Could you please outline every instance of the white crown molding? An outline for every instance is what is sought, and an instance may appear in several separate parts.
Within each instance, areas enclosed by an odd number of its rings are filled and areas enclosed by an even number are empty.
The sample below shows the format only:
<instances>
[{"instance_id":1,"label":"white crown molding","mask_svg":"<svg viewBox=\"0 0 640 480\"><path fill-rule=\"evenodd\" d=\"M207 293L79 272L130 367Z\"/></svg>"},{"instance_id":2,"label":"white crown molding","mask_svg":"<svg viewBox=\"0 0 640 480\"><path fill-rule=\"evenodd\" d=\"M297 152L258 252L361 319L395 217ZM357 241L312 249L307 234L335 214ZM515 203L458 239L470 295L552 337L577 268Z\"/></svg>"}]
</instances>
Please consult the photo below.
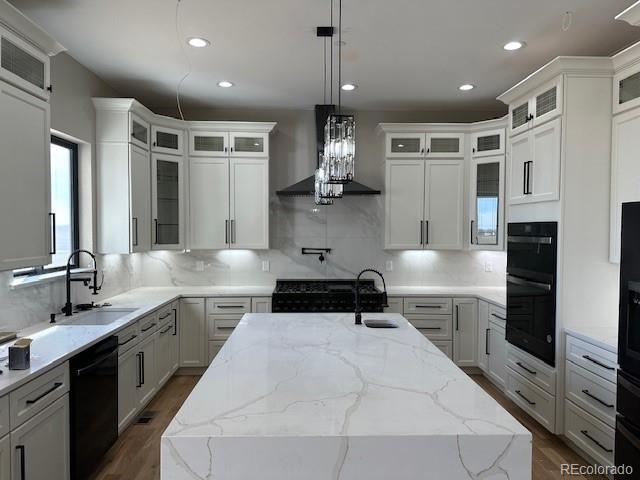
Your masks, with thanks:
<instances>
[{"instance_id":1,"label":"white crown molding","mask_svg":"<svg viewBox=\"0 0 640 480\"><path fill-rule=\"evenodd\" d=\"M507 121L507 115L500 118L476 122L464 123L381 123L377 125L376 132L378 135L382 133L419 133L427 131L432 132L461 133L465 133L474 132L480 130L500 128L506 127Z\"/></svg>"},{"instance_id":2,"label":"white crown molding","mask_svg":"<svg viewBox=\"0 0 640 480\"><path fill-rule=\"evenodd\" d=\"M61 52L66 51L66 48L58 42L42 28L5 0L0 0L0 24L33 45L40 50L50 56L54 56Z\"/></svg>"},{"instance_id":3,"label":"white crown molding","mask_svg":"<svg viewBox=\"0 0 640 480\"><path fill-rule=\"evenodd\" d=\"M640 1L637 1L619 14L614 17L617 20L625 21L626 22L633 26L640 26Z\"/></svg>"}]
</instances>

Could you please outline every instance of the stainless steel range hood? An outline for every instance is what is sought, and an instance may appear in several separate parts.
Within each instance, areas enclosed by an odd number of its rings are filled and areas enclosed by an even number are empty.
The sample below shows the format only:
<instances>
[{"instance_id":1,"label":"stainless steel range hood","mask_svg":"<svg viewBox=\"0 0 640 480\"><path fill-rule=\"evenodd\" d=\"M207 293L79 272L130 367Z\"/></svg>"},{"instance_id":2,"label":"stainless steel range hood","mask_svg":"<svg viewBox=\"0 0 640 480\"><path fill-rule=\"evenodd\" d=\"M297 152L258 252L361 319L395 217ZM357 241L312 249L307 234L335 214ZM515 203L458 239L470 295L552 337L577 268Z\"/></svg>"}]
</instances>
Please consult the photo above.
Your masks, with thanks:
<instances>
[{"instance_id":1,"label":"stainless steel range hood","mask_svg":"<svg viewBox=\"0 0 640 480\"><path fill-rule=\"evenodd\" d=\"M326 105L315 105L316 128L317 150L316 158L319 158L319 154L324 150L324 126L329 115L335 111L335 105L326 104ZM312 175L294 184L276 192L277 196L287 196L291 197L302 196L313 196L315 191L315 177ZM343 195L378 195L382 192L355 181L353 181L348 184L344 185Z\"/></svg>"}]
</instances>

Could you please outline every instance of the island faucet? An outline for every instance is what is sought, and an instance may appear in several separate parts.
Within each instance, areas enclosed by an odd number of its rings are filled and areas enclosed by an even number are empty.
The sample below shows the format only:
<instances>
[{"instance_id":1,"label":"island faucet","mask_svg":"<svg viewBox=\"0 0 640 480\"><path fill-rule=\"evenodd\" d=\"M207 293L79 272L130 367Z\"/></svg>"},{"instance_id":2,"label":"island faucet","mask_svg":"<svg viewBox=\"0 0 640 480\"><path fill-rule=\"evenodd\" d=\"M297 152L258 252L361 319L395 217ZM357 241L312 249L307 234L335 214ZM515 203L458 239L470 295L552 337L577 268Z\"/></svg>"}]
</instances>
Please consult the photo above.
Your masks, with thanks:
<instances>
[{"instance_id":1,"label":"island faucet","mask_svg":"<svg viewBox=\"0 0 640 480\"><path fill-rule=\"evenodd\" d=\"M388 307L388 298L385 280L382 274L378 271L374 269L365 269L360 272L356 278L355 289L355 325L362 325L362 309L360 303L360 278L363 274L367 272L371 272L376 274L382 279L383 287L382 307Z\"/></svg>"},{"instance_id":2,"label":"island faucet","mask_svg":"<svg viewBox=\"0 0 640 480\"><path fill-rule=\"evenodd\" d=\"M71 282L82 282L84 286L88 287L93 290L93 295L97 295L99 290L102 288L102 281L99 287L97 281L98 270L97 269L97 264L95 256L92 252L82 249L77 249L69 255L66 265L66 303L62 310L66 316L72 316L73 306L71 302ZM92 279L85 277L80 278L78 277L72 277L73 272L71 270L71 261L74 256L78 256L82 253L86 253L93 259L93 271L91 272L93 277L93 285L90 284ZM88 273L86 272L77 272L80 273Z\"/></svg>"}]
</instances>

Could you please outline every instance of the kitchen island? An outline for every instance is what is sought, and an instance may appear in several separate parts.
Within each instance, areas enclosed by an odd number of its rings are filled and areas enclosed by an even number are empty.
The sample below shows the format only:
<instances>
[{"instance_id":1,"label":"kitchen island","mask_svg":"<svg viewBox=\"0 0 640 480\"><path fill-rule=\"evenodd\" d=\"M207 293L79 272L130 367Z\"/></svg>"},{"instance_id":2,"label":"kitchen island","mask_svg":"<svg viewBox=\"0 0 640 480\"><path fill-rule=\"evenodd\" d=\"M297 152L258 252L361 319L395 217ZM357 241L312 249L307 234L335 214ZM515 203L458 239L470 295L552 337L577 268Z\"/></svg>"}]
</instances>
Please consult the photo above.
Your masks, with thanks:
<instances>
[{"instance_id":1,"label":"kitchen island","mask_svg":"<svg viewBox=\"0 0 640 480\"><path fill-rule=\"evenodd\" d=\"M531 434L399 314L365 314L362 318L387 318L399 324L397 329L377 329L354 325L354 314L312 314L246 314L163 434L161 444L161 479L166 480L185 479L340 480L389 480L495 478L522 480L531 478Z\"/></svg>"}]
</instances>

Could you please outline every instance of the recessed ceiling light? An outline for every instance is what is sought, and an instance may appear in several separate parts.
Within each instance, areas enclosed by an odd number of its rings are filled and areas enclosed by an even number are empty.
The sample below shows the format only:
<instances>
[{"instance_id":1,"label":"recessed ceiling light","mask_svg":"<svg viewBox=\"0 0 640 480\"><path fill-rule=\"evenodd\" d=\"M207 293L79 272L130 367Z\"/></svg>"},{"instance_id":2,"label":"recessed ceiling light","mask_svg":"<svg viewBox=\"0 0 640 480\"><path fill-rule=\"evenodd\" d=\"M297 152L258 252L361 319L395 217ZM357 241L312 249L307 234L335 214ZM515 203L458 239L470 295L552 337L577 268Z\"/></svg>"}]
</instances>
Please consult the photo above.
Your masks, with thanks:
<instances>
[{"instance_id":1,"label":"recessed ceiling light","mask_svg":"<svg viewBox=\"0 0 640 480\"><path fill-rule=\"evenodd\" d=\"M199 37L192 37L188 39L188 44L193 47L197 48L201 48L206 47L210 45L210 41L206 39Z\"/></svg>"},{"instance_id":2,"label":"recessed ceiling light","mask_svg":"<svg viewBox=\"0 0 640 480\"><path fill-rule=\"evenodd\" d=\"M234 85L232 82L228 81L220 81L216 84L220 87L225 88L229 88L233 86Z\"/></svg>"},{"instance_id":3,"label":"recessed ceiling light","mask_svg":"<svg viewBox=\"0 0 640 480\"><path fill-rule=\"evenodd\" d=\"M503 47L504 50L509 51L514 51L518 50L522 48L526 45L524 42L518 41L513 41L506 43Z\"/></svg>"},{"instance_id":4,"label":"recessed ceiling light","mask_svg":"<svg viewBox=\"0 0 640 480\"><path fill-rule=\"evenodd\" d=\"M341 86L341 89L344 91L352 91L356 89L357 87L357 85L350 83L346 83Z\"/></svg>"},{"instance_id":5,"label":"recessed ceiling light","mask_svg":"<svg viewBox=\"0 0 640 480\"><path fill-rule=\"evenodd\" d=\"M457 88L459 88L459 90L464 91L468 91L473 89L476 87L472 84L464 84Z\"/></svg>"}]
</instances>

